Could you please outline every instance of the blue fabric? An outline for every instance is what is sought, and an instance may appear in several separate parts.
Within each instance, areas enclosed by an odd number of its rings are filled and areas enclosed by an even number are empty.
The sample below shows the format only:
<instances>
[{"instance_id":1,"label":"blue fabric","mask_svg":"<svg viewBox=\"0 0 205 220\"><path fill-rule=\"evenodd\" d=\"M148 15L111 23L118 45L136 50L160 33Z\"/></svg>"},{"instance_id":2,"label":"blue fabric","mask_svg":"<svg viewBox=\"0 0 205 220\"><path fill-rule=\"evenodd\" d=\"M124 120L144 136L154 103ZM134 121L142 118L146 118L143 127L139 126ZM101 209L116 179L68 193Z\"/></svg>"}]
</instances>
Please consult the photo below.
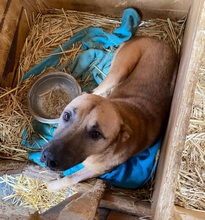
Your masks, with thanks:
<instances>
[{"instance_id":1,"label":"blue fabric","mask_svg":"<svg viewBox=\"0 0 205 220\"><path fill-rule=\"evenodd\" d=\"M91 73L95 80L98 85L100 84L108 73L111 62L114 56L115 55L111 52L107 52L102 50L96 49L89 49L78 55L73 63L71 67L71 72L74 77L77 78L82 76L83 80L87 78L87 76ZM93 78L89 79L92 80L92 79Z\"/></svg>"},{"instance_id":2,"label":"blue fabric","mask_svg":"<svg viewBox=\"0 0 205 220\"><path fill-rule=\"evenodd\" d=\"M63 50L67 50L76 42L81 41L83 52L77 56L72 65L70 71L75 78L82 77L84 80L90 73L92 74L89 80L95 87L100 84L108 72L112 60L114 56L113 53L116 48L122 43L130 39L137 28L140 21L140 17L134 9L130 8L124 10L122 17L122 23L120 27L116 29L111 33L107 33L99 28L85 28L77 33L66 43L62 46ZM140 187L150 179L155 169L157 163L156 158L157 153L160 146L160 141L155 144L143 152L131 158L126 162L124 164L120 165L113 170L101 176L100 178L108 180L112 185L129 188L135 188ZM47 141L51 140L57 125L44 124L35 120L33 122L34 133L31 140L28 140L28 135L26 129L22 136L23 140L22 145L26 147L29 151L29 159L42 166L46 165L39 161L40 156L40 152L34 152L39 150L44 146ZM59 62L60 58L59 52L61 52L61 48L59 47L51 53L51 55L46 58L24 75L22 81L33 75L37 75L47 68L53 67L60 71L65 67L69 66L71 61L69 61L64 65L56 67ZM64 176L68 176L78 171L83 168L83 164L79 164L62 172ZM95 89L90 87L82 88L85 91ZM109 51L104 49L109 49Z\"/></svg>"},{"instance_id":3,"label":"blue fabric","mask_svg":"<svg viewBox=\"0 0 205 220\"><path fill-rule=\"evenodd\" d=\"M33 120L32 126L33 124L33 130L36 131L32 134L31 141L28 137L28 135L27 130L24 130L22 137L23 140L21 144L28 149L28 155L30 160L40 165L41 166L43 166L43 163L40 162L39 159L40 152L35 152L41 150L45 144L53 138L53 135L58 125L56 124L48 124L42 123L36 120Z\"/></svg>"},{"instance_id":4,"label":"blue fabric","mask_svg":"<svg viewBox=\"0 0 205 220\"><path fill-rule=\"evenodd\" d=\"M69 176L74 173L84 168L84 166L81 162L80 164L78 164L72 167L71 168L64 171L61 173L65 176Z\"/></svg>"},{"instance_id":5,"label":"blue fabric","mask_svg":"<svg viewBox=\"0 0 205 220\"><path fill-rule=\"evenodd\" d=\"M134 156L129 159L124 163L118 166L114 169L111 171L100 176L100 178L107 180L110 184L119 187L128 188L132 189L141 187L150 180L155 170L158 160L157 162L157 157L161 143L161 141L157 141L157 142L141 153L138 154Z\"/></svg>"}]
</instances>

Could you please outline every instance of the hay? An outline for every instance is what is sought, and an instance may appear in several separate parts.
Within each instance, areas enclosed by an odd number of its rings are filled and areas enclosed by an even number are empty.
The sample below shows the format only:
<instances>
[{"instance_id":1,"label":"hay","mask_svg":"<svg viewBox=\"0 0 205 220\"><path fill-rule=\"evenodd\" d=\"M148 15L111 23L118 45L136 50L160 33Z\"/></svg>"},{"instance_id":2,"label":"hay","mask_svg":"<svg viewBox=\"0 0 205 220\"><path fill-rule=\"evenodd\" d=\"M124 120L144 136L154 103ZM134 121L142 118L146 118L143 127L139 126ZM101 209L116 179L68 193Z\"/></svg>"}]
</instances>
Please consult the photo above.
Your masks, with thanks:
<instances>
[{"instance_id":1,"label":"hay","mask_svg":"<svg viewBox=\"0 0 205 220\"><path fill-rule=\"evenodd\" d=\"M205 210L205 58L201 65L199 78L195 92L195 97L192 109L192 112L190 120L189 128L184 149L183 152L181 165L178 180L178 186L177 186L175 203L188 209Z\"/></svg>"},{"instance_id":2,"label":"hay","mask_svg":"<svg viewBox=\"0 0 205 220\"><path fill-rule=\"evenodd\" d=\"M27 86L23 92L23 87L20 82L23 75L47 56L53 56L49 54L58 47L66 42L77 32L83 28L91 26L104 28L103 29L108 32L112 32L115 28L120 26L121 22L118 18L110 18L88 13L71 11L57 10L58 9L50 11L46 15L39 14L33 21L29 21L30 32L26 40L21 56L17 73L18 82L19 86L13 89L1 90L1 97L5 99L1 107L3 114L1 117L0 134L0 141L12 138L14 133L13 131L5 133L5 129L2 128L13 127L13 121L18 121L18 130L15 131L18 137L18 140L12 140L13 146L9 143L5 142L5 147L10 149L9 153L5 153L2 157L21 160L27 159L27 152L21 146L21 135L23 131L29 124L30 134L32 133L32 128L30 125L31 118L27 111L27 107L25 104L26 97L25 97ZM13 180L7 180L11 177L6 177L7 184L12 184L17 193L12 194L11 197L18 200L18 205L22 205L31 207L41 211L50 208L50 204L55 205L52 200L61 201L66 197L63 194L59 200L54 195L45 199L36 200L36 196L47 196L47 191L44 184L34 180L31 180L25 177L18 177L18 180L11 183ZM178 21L164 20L160 19L144 20L141 23L134 36L153 36L168 42L171 46L175 48L176 52L180 54L180 48L182 40L186 17ZM152 179L143 189L134 191L120 190L112 187L111 189L112 193L123 194L129 195L136 198L136 200L151 200L151 197L153 189L154 180ZM70 66L74 59L81 51L81 46L78 42L70 50L60 52L62 55L59 63L57 67L70 61L70 64L61 71L69 72ZM87 85L88 78L83 81L85 86ZM7 107L12 114L8 115L7 114ZM20 120L15 118L18 116L22 119ZM83 80L79 77L78 82ZM52 71L55 69L48 69L48 71ZM15 104L16 100L18 100L18 104ZM12 113L16 111L16 116ZM14 149L18 149L16 153ZM25 182L26 185L22 186Z\"/></svg>"},{"instance_id":3,"label":"hay","mask_svg":"<svg viewBox=\"0 0 205 220\"><path fill-rule=\"evenodd\" d=\"M26 40L21 56L19 66L19 79L21 79L24 74L43 59L51 55L49 54L58 47L65 43L76 33L82 29L90 26L95 27L100 27L109 32L114 29L120 25L119 19L113 19L98 15L93 15L89 13L81 12L59 10L58 9L54 10L50 10L48 14L43 15L39 14L32 23L34 24ZM75 58L78 53L81 52L81 45L77 42L72 48L66 51L63 51L57 54L63 54L59 63L57 67L61 65L65 62L71 61L67 69L64 69L65 73L69 69L71 64Z\"/></svg>"},{"instance_id":4,"label":"hay","mask_svg":"<svg viewBox=\"0 0 205 220\"><path fill-rule=\"evenodd\" d=\"M39 105L42 110L42 112L45 116L46 118L53 119L59 118L62 112L62 111L66 106L72 99L71 95L69 94L68 93L66 89L62 86L57 85L43 93L39 95L37 105Z\"/></svg>"},{"instance_id":5,"label":"hay","mask_svg":"<svg viewBox=\"0 0 205 220\"><path fill-rule=\"evenodd\" d=\"M27 207L31 207L41 213L52 207L56 205L65 199L68 193L68 190L66 189L55 192L50 193L47 191L47 187L46 182L42 181L40 181L30 178L24 177L23 175L11 176L6 175L2 177L0 177L0 183L3 183L8 185L13 188L12 193L9 194L4 196L3 200L8 201L9 199L11 203L15 205ZM69 193L69 197L70 196L74 193L70 189ZM7 194L6 191L5 194Z\"/></svg>"},{"instance_id":6,"label":"hay","mask_svg":"<svg viewBox=\"0 0 205 220\"><path fill-rule=\"evenodd\" d=\"M33 26L25 42L24 48L23 48L19 64L18 75L18 79L20 80L24 74L46 57L52 56L50 53L60 46L68 41L73 35L83 28L90 27L100 27L104 30L108 32L112 32L115 28L119 27L121 23L119 19L115 18L107 18L99 15L95 15L88 13L83 12L67 11L58 9L49 11L49 14L43 15L39 14L32 23ZM143 20L140 25L135 34L135 36L153 36L163 40L169 43L173 46L178 54L180 51L180 47L182 42L183 32L185 24L186 19L185 18L178 21L172 21L169 19L165 20L161 19ZM63 69L64 72L70 72L70 67L77 54L81 52L80 46L81 47L80 43L76 43L72 48L66 51L63 51L57 54L63 54L59 63L56 68L62 65L66 62L70 61L70 65Z\"/></svg>"},{"instance_id":7,"label":"hay","mask_svg":"<svg viewBox=\"0 0 205 220\"><path fill-rule=\"evenodd\" d=\"M32 118L28 110L27 105L27 91L30 87L32 82L31 78L24 83L20 86L18 86L13 89L6 89L0 88L0 112L1 110L0 119L0 145L1 143L0 152L0 158L5 159L11 159L15 160L24 161L27 159L27 151L21 145L22 139L22 135L25 129L27 129L29 134L33 133L32 123L31 125Z\"/></svg>"}]
</instances>

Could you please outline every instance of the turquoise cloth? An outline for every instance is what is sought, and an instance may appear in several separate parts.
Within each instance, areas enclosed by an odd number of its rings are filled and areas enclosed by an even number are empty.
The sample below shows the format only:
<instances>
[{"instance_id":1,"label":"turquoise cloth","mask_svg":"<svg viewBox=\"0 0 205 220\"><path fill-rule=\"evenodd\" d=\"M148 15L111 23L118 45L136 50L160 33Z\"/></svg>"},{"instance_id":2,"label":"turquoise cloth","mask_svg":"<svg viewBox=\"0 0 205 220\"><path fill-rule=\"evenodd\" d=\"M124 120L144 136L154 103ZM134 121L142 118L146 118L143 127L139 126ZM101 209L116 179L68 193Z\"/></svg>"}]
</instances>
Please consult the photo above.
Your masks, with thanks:
<instances>
[{"instance_id":1,"label":"turquoise cloth","mask_svg":"<svg viewBox=\"0 0 205 220\"><path fill-rule=\"evenodd\" d=\"M52 56L49 56L43 60L24 75L22 81L33 75L37 75L47 68L56 67L59 62L60 58L59 52L63 50L67 50L75 43L79 41L82 43L83 52L77 56L72 65L70 71L75 78L81 77L86 78L90 72L93 76L89 79L95 87L100 84L108 72L112 60L114 56L113 52L122 43L130 39L137 28L140 21L140 17L134 9L129 8L124 11L122 17L122 23L120 27L116 29L111 33L107 33L99 28L85 28L77 33L66 43L52 52ZM120 165L110 172L104 174L100 177L109 181L112 185L129 188L135 188L140 187L150 179L155 169L157 162L155 159L160 146L160 140L158 142L143 152L131 158L126 162L124 164ZM47 141L51 140L58 124L52 125L46 124L33 120L33 126L35 133L29 141L26 129L22 135L23 140L22 145L29 149L38 151L45 145ZM29 151L29 159L42 166L46 166L39 160L40 156L40 152L35 152ZM77 171L83 168L83 164L79 164L63 172L63 175L68 176ZM70 65L70 61L56 69L61 70L65 67ZM84 91L93 89L95 88L84 88ZM109 53L106 49L109 49Z\"/></svg>"}]
</instances>

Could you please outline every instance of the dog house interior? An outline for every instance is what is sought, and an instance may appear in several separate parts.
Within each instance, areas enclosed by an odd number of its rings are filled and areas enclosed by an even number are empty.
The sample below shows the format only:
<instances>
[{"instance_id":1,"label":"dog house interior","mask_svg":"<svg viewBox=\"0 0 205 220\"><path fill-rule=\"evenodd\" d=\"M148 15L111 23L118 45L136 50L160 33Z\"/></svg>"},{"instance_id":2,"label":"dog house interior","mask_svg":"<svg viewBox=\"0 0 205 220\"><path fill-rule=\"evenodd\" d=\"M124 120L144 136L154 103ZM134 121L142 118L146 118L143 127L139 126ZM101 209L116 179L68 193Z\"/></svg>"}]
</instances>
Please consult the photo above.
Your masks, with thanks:
<instances>
[{"instance_id":1,"label":"dog house interior","mask_svg":"<svg viewBox=\"0 0 205 220\"><path fill-rule=\"evenodd\" d=\"M190 0L132 0L128 1L122 0L105 1L97 0L1 0L0 5L0 49L1 53L0 66L0 176L1 191L0 212L0 219L90 219L105 219L109 220L122 219L152 219L156 220L175 219L205 219L205 200L204 191L205 172L195 160L195 164L190 164L189 170L194 170L200 175L196 178L197 184L192 181L197 175L187 174L187 169L181 172L188 175L180 180L179 171L190 158L202 158L200 162L204 161L205 146L202 142L205 129L204 124L205 117L203 107L196 102L196 94L203 93L200 99L204 104L205 90L203 94L205 78L205 0L196 1ZM39 166L28 160L27 150L21 146L23 129L31 122L32 118L27 116L28 112L22 107L27 99L27 91L33 80L22 84L21 80L25 73L44 59L55 49L66 42L74 34L82 29L90 26L97 27L109 32L120 26L122 13L127 8L137 9L142 15L142 20L134 35L139 36L154 36L166 41L172 45L180 57L177 79L166 133L162 144L157 167L155 175L143 189L127 190L105 185L104 181L94 179L78 184L69 190L72 195L68 197L68 188L55 194L51 193L46 195L46 186L36 182L44 180L49 181L55 179L58 175L54 172ZM191 130L190 117L194 108L201 109L200 116L200 130L196 138L197 142L191 147L186 145L189 141L193 142L194 135L187 136ZM59 62L64 65L66 59L73 59L80 51L81 45L77 44L69 51L59 51L63 55ZM185 200L194 200L193 192L195 187L199 187L201 191L195 192L198 196L194 204L187 204ZM183 152L186 147L195 152L195 156L186 154L183 158ZM45 196L41 198L41 203L38 207L39 200L35 197L39 197L39 191ZM11 188L12 194L5 192L6 186ZM190 188L186 190L185 186L190 179ZM20 201L27 196L27 204ZM43 204L52 203L52 207L48 205L42 208ZM34 194L24 194L30 190ZM201 156L194 149L199 149ZM185 199L185 192L190 195ZM197 118L193 116L194 124ZM18 124L24 123L24 127Z\"/></svg>"}]
</instances>

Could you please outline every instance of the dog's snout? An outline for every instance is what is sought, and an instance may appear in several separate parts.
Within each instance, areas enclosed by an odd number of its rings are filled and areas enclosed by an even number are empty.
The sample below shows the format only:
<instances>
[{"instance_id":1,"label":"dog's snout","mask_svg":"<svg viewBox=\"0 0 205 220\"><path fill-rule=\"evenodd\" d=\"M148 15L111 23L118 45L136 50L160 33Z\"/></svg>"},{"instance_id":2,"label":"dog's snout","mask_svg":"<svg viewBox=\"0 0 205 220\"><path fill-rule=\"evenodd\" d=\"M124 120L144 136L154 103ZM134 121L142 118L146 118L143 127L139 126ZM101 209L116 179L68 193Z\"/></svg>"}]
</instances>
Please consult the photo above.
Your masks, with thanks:
<instances>
[{"instance_id":1,"label":"dog's snout","mask_svg":"<svg viewBox=\"0 0 205 220\"><path fill-rule=\"evenodd\" d=\"M57 161L53 160L49 158L47 158L46 163L47 166L52 169L56 169L58 165Z\"/></svg>"},{"instance_id":2,"label":"dog's snout","mask_svg":"<svg viewBox=\"0 0 205 220\"><path fill-rule=\"evenodd\" d=\"M42 152L40 160L41 162L45 162L46 166L47 166L52 169L56 169L58 167L58 163L56 159L54 159L54 155L47 149L46 149Z\"/></svg>"}]
</instances>

